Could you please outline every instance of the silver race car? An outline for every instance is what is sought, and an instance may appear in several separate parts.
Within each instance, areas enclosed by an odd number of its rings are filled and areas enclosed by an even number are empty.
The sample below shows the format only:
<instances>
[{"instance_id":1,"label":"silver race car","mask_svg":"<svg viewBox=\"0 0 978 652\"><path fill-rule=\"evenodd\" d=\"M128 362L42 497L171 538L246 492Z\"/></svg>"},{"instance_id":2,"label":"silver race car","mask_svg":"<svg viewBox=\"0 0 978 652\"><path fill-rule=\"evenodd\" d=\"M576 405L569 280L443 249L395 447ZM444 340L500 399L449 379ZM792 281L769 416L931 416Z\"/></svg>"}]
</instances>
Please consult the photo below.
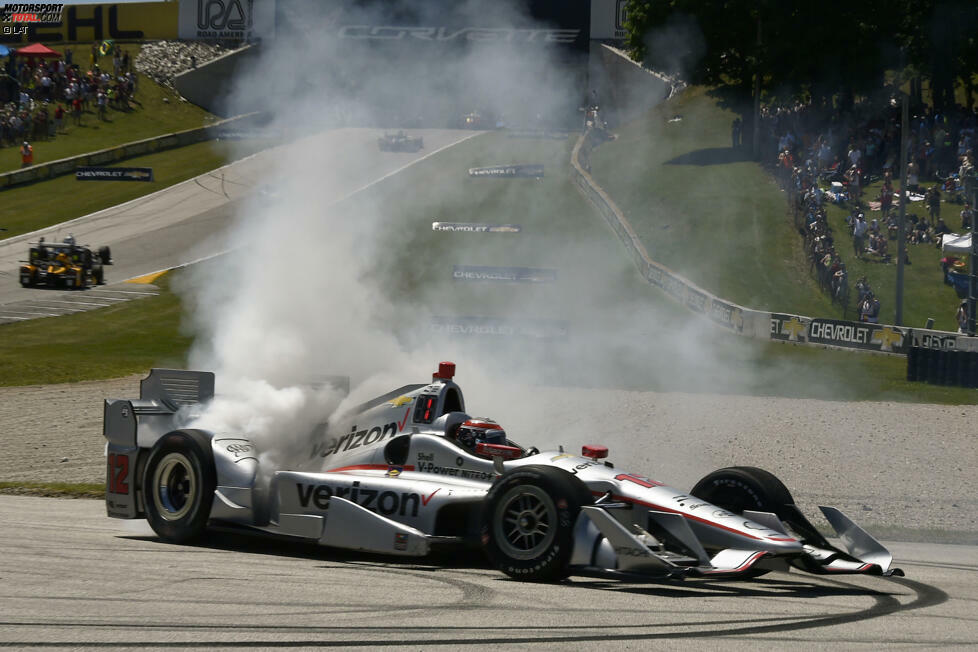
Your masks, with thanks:
<instances>
[{"instance_id":1,"label":"silver race car","mask_svg":"<svg viewBox=\"0 0 978 652\"><path fill-rule=\"evenodd\" d=\"M263 531L335 547L406 556L423 556L436 547L467 545L483 548L495 566L508 575L525 580L554 581L572 574L630 578L747 577L791 567L819 574L852 573L902 575L885 548L837 509L820 507L846 550L835 547L799 512L787 488L771 473L752 467L725 468L709 474L687 493L612 465L603 446L584 446L580 456L560 450L543 451L518 445L494 421L466 415L462 390L452 381L456 365L442 362L430 382L402 387L352 410L349 416L316 429L295 458L268 469L255 442L236 434L177 427L214 396L214 375L208 372L155 369L141 383L140 399L104 401L104 435L107 440L107 515L126 519L145 518L163 540L180 543L200 538L209 524Z\"/></svg>"}]
</instances>

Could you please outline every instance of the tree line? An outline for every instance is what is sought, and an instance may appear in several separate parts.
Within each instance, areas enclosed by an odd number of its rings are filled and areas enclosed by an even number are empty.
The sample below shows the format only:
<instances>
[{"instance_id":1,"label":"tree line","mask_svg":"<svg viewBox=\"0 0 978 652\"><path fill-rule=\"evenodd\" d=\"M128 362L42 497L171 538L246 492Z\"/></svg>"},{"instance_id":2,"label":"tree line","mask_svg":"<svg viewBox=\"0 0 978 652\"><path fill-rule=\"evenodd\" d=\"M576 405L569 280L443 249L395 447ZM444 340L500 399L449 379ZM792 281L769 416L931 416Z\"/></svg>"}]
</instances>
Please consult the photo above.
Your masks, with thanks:
<instances>
[{"instance_id":1,"label":"tree line","mask_svg":"<svg viewBox=\"0 0 978 652\"><path fill-rule=\"evenodd\" d=\"M819 2L788 0L628 0L626 7L626 45L632 57L655 70L678 75L690 83L723 87L740 110L747 112L756 91L766 100L799 100L833 105L896 83L907 89L916 105L921 103L924 84L930 90L929 100L939 112L955 104L955 88L964 89L964 103L970 110L975 100L975 79L978 72L978 1L974 0L823 0Z\"/></svg>"}]
</instances>

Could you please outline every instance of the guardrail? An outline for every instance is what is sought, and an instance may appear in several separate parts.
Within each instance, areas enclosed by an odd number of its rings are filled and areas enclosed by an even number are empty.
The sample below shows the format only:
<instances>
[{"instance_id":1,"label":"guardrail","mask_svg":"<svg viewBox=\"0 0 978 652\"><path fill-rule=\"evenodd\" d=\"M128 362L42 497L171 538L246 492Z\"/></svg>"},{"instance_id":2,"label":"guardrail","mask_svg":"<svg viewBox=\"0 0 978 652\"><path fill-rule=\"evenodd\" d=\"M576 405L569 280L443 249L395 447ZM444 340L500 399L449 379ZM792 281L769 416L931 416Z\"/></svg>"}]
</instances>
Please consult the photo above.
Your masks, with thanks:
<instances>
[{"instance_id":1,"label":"guardrail","mask_svg":"<svg viewBox=\"0 0 978 652\"><path fill-rule=\"evenodd\" d=\"M138 156L214 139L220 137L222 131L230 127L240 128L253 123L258 124L264 120L264 113L254 112L219 121L207 126L180 131L128 143L97 151L39 164L18 170L0 174L0 191L6 188L74 173L75 169L80 166L99 166Z\"/></svg>"},{"instance_id":2,"label":"guardrail","mask_svg":"<svg viewBox=\"0 0 978 652\"><path fill-rule=\"evenodd\" d=\"M575 185L616 233L644 279L690 310L739 335L763 340L874 353L907 355L912 347L943 350L978 351L978 338L950 332L830 319L754 310L717 297L652 259L628 220L612 199L590 175L590 153L594 146L594 132L590 128L578 138L571 155L572 173Z\"/></svg>"}]
</instances>

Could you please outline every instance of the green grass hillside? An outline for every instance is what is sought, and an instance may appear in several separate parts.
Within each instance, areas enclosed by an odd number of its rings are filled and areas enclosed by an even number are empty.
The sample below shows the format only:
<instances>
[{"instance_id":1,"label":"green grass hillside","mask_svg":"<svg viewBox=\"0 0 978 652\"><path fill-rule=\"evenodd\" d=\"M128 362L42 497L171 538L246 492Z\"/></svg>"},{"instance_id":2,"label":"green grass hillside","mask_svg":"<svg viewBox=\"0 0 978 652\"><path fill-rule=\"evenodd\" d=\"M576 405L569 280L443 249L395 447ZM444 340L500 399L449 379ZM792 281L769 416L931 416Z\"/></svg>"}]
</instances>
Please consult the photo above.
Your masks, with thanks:
<instances>
[{"instance_id":1,"label":"green grass hillside","mask_svg":"<svg viewBox=\"0 0 978 652\"><path fill-rule=\"evenodd\" d=\"M257 139L245 141L207 141L157 153L126 159L124 166L153 168L154 178L153 182L92 182L78 181L72 174L0 191L0 205L4 206L0 218L0 227L8 229L0 235L6 238L44 228L143 196L223 166L233 160L272 145L268 140Z\"/></svg>"},{"instance_id":2,"label":"green grass hillside","mask_svg":"<svg viewBox=\"0 0 978 652\"><path fill-rule=\"evenodd\" d=\"M68 118L65 122L64 132L49 140L32 141L35 165L103 149L143 139L202 126L217 118L200 107L184 101L173 91L161 86L144 75L137 73L137 90L131 111L124 111L109 107L106 121L100 121L93 106L84 114L81 127ZM18 146L0 148L0 172L20 169L21 161ZM74 62L80 64L83 74L88 68L88 54L84 46L74 45ZM112 56L99 57L99 65L104 70L112 71ZM122 45L134 56L138 50L138 45ZM56 104L52 102L49 106L52 118ZM65 46L52 48L63 53Z\"/></svg>"},{"instance_id":3,"label":"green grass hillside","mask_svg":"<svg viewBox=\"0 0 978 652\"><path fill-rule=\"evenodd\" d=\"M810 315L841 317L841 312L817 291L817 284L809 274L801 240L786 215L786 200L771 177L755 163L730 148L729 126L734 114L719 109L702 87L695 87L636 120L617 129L619 138L598 148L592 156L592 174L626 213L652 257L710 292L750 308ZM669 120L678 114L682 120Z\"/></svg>"},{"instance_id":4,"label":"green grass hillside","mask_svg":"<svg viewBox=\"0 0 978 652\"><path fill-rule=\"evenodd\" d=\"M842 318L842 309L819 290L784 195L769 172L730 147L730 124L735 114L719 108L704 87L694 87L617 130L619 139L599 147L592 156L592 174L620 206L655 259L717 295L752 308L812 316ZM929 317L935 318L935 328L956 331L954 316L959 300L953 289L943 283L939 261L943 254L934 245L908 245L911 265L905 267L903 325L922 328ZM895 324L896 270L896 241L890 241L891 263L855 257L844 218L848 209L830 204L828 212L838 251L848 268L850 283L865 275L882 304L881 321ZM951 229L960 227L959 205L944 203L943 214ZM862 202L877 198L880 183L865 188ZM909 209L924 218L924 206L914 202ZM882 214L866 211L867 220ZM846 318L854 319L851 308Z\"/></svg>"}]
</instances>

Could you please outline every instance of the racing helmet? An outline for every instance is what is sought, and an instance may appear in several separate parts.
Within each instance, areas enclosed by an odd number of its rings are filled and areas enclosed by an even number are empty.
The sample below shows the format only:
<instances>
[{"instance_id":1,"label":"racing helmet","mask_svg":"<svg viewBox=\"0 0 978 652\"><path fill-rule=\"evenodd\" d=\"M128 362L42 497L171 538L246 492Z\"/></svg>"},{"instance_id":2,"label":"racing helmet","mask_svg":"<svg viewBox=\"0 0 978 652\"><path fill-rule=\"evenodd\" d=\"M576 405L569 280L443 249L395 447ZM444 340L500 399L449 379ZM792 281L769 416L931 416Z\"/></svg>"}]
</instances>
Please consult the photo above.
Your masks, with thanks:
<instances>
[{"instance_id":1,"label":"racing helmet","mask_svg":"<svg viewBox=\"0 0 978 652\"><path fill-rule=\"evenodd\" d=\"M506 445L507 441L505 431L491 419L483 418L470 418L458 426L455 437L459 444L473 452L478 444L483 443Z\"/></svg>"}]
</instances>

